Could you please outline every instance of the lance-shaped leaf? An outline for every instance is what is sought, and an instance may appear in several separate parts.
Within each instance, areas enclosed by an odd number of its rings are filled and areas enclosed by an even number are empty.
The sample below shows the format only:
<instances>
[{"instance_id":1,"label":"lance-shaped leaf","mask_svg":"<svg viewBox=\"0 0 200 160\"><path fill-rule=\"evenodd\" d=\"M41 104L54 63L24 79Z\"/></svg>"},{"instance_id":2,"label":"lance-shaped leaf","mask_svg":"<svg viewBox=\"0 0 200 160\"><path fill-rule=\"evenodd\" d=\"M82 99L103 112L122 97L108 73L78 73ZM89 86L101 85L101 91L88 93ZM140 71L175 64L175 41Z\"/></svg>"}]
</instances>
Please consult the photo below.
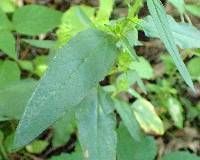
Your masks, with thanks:
<instances>
[{"instance_id":1,"label":"lance-shaped leaf","mask_svg":"<svg viewBox=\"0 0 200 160\"><path fill-rule=\"evenodd\" d=\"M193 83L185 65L182 60L177 47L176 47L174 39L171 31L170 28L165 10L160 0L147 0L147 4L151 15L158 31L159 33L159 37L165 45L173 60L183 78L188 85L193 91L195 90L193 84Z\"/></svg>"},{"instance_id":2,"label":"lance-shaped leaf","mask_svg":"<svg viewBox=\"0 0 200 160\"><path fill-rule=\"evenodd\" d=\"M112 104L108 102L107 103L103 102L101 102L102 98L97 97L97 93L95 89L87 98L83 100L83 101L80 106L79 104L80 109L77 113L78 126L79 134L79 138L81 145L83 151L84 159L91 160L115 160L116 158L116 151L117 137L114 129L115 127L115 121L114 117L111 113L111 112L104 108L112 107L110 106L102 106L106 104ZM108 99L102 99L105 101Z\"/></svg>"},{"instance_id":3,"label":"lance-shaped leaf","mask_svg":"<svg viewBox=\"0 0 200 160\"><path fill-rule=\"evenodd\" d=\"M87 28L92 27L93 23L92 25L92 22L88 16L81 8L82 7L78 7L77 10L77 15L79 18L82 24L86 26Z\"/></svg>"},{"instance_id":4,"label":"lance-shaped leaf","mask_svg":"<svg viewBox=\"0 0 200 160\"><path fill-rule=\"evenodd\" d=\"M115 42L113 41L113 37L103 32L92 29L89 29L78 34L73 38L61 49L57 53L52 62L49 66L46 73L41 80L35 91L29 101L26 107L25 112L20 122L16 132L15 143L15 147L20 147L30 142L44 130L55 121L64 114L64 112L70 109L70 106L75 106L79 104L93 87L97 85L99 81L103 79L110 70L115 60L117 50L116 49Z\"/></svg>"},{"instance_id":5,"label":"lance-shaped leaf","mask_svg":"<svg viewBox=\"0 0 200 160\"><path fill-rule=\"evenodd\" d=\"M126 103L121 101L115 100L115 107L120 116L121 117L124 124L128 130L130 134L132 137L133 138L138 141L142 139L141 138L143 137L142 131L141 133L140 127L136 119L131 107Z\"/></svg>"},{"instance_id":6,"label":"lance-shaped leaf","mask_svg":"<svg viewBox=\"0 0 200 160\"><path fill-rule=\"evenodd\" d=\"M164 128L163 124L161 120L158 116L155 110L153 105L148 101L144 99L140 98L141 99L136 100L136 102L134 102L132 106L135 116L141 127L146 133L151 134L162 135L164 132Z\"/></svg>"},{"instance_id":7,"label":"lance-shaped leaf","mask_svg":"<svg viewBox=\"0 0 200 160\"><path fill-rule=\"evenodd\" d=\"M35 47L49 49L54 48L56 46L56 42L51 40L41 40L27 39L23 39L21 40Z\"/></svg>"}]
</instances>

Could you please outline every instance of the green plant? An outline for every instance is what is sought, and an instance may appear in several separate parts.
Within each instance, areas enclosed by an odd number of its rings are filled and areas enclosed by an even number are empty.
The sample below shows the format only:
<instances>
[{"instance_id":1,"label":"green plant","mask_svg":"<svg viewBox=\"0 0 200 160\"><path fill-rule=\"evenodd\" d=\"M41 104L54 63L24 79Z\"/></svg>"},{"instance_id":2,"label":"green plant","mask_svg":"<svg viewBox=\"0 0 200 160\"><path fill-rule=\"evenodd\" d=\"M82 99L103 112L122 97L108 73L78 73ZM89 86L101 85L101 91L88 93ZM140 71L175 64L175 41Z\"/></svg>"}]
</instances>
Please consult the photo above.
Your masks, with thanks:
<instances>
[{"instance_id":1,"label":"green plant","mask_svg":"<svg viewBox=\"0 0 200 160\"><path fill-rule=\"evenodd\" d=\"M170 54L174 63L187 85L195 92L192 80L194 77L199 80L196 71L191 71L192 79L187 69L176 45L183 49L200 48L200 41L199 37L200 33L196 28L185 22L179 23L174 20L171 16L167 15L160 0L147 0L147 3L150 15L141 20L137 16L140 9L143 4L143 0L136 0L133 4L127 0L126 3L129 7L128 16L113 20L109 20L112 10L114 4L114 0L101 0L100 7L96 14L94 8L86 6L73 6L68 11L63 14L57 11L38 5L30 5L18 8L13 14L12 22L11 23L2 10L0 13L0 18L3 22L0 26L0 43L0 49L15 61L6 60L0 62L0 73L5 78L0 80L0 101L8 103L7 106L12 108L14 105L16 110L4 108L5 104L0 103L0 120L20 120L15 136L14 145L14 149L19 149L26 145L26 149L31 153L40 153L48 146L48 142L38 140L31 142L41 133L51 125L55 130L55 136L53 142L54 146L60 145L77 128L77 134L81 149L76 150L71 156L68 154L62 155L63 159L115 160L117 156L119 160L133 160L144 159L153 160L156 155L156 147L154 139L145 135L141 129L147 134L163 135L165 131L165 127L155 108L144 96L147 92L145 85L142 80L147 80L153 78L153 70L147 60L142 57L138 57L133 47L141 44L138 39L138 31L143 30L147 36L157 38L161 40ZM27 43L36 47L50 49L54 57L49 60L46 55L38 57L32 62L19 60L15 50L15 39L12 32L23 35L34 36L46 33L58 26L57 35L57 41L42 40L34 39L22 39L22 43ZM158 95L163 94L167 101L158 102L164 104L169 103L167 106L168 111L177 127L182 128L184 119L182 116L182 108L177 99L171 96L177 96L176 90L163 80L159 86L150 85L146 88ZM20 73L19 68L27 70L32 74L43 78L38 82L32 79L26 80L20 80ZM136 99L133 104L129 104L119 95L126 92ZM98 83L108 76L108 85L103 86ZM117 124L115 109L123 121ZM132 84L137 84L142 92L132 89ZM173 113L176 108L179 117ZM195 62L190 62L187 66L191 66ZM124 154L124 148L127 148L127 154ZM66 123L65 131L61 130ZM139 152L145 152L147 156L143 155ZM136 154L129 148L134 148ZM119 126L116 132L116 125L120 125ZM5 153L3 158L8 158ZM144 147L147 147L145 151L142 151ZM9 76L5 73L10 72ZM12 97L11 101L8 100Z\"/></svg>"}]
</instances>

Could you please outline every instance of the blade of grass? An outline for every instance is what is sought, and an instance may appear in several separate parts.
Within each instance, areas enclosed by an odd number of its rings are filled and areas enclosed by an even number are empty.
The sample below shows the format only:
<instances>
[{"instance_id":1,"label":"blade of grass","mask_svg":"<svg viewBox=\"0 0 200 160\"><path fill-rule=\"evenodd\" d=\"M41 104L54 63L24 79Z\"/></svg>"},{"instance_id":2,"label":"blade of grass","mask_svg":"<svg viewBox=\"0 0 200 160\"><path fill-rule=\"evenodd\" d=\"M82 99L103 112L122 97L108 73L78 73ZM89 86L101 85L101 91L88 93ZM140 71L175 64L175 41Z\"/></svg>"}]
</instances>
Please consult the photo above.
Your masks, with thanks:
<instances>
[{"instance_id":1,"label":"blade of grass","mask_svg":"<svg viewBox=\"0 0 200 160\"><path fill-rule=\"evenodd\" d=\"M147 0L147 4L151 15L158 31L160 36L160 38L166 47L172 58L180 73L187 84L193 91L195 91L193 83L190 75L180 55L177 47L175 44L174 37L173 39L172 33L170 29L168 21L165 10L160 0Z\"/></svg>"}]
</instances>

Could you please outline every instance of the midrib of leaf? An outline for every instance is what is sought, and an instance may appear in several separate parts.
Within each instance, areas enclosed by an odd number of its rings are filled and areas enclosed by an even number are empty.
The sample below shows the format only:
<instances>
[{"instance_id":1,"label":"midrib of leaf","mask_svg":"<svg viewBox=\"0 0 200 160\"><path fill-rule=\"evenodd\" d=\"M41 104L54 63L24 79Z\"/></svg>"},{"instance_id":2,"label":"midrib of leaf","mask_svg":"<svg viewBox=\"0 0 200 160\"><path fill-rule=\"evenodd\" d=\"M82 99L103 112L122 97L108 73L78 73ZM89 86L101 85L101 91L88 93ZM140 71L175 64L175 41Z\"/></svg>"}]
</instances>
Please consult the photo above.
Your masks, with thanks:
<instances>
[{"instance_id":1,"label":"midrib of leaf","mask_svg":"<svg viewBox=\"0 0 200 160\"><path fill-rule=\"evenodd\" d=\"M97 143L96 146L98 156L99 155L103 154L100 152L99 145L98 144L100 144L99 139L98 140L99 135L100 123L101 123L100 120L100 115L102 119L102 115L99 114L103 114L99 112L103 112L104 115L106 115L106 112L105 114L101 105L96 105L98 106L97 109L97 134L96 132L97 137L97 141L98 145ZM99 102L99 98L98 100L98 104L101 104ZM108 146L110 145L105 145ZM113 147L112 145L111 147ZM106 141L105 142L106 144Z\"/></svg>"},{"instance_id":2,"label":"midrib of leaf","mask_svg":"<svg viewBox=\"0 0 200 160\"><path fill-rule=\"evenodd\" d=\"M99 145L100 143L98 137L101 137L99 135L100 123L101 123L100 119L100 115L101 113L99 112L104 112L101 105L100 104L98 97L97 100L96 113L97 117L96 122L96 125L97 123L95 132L96 138L97 141L93 142L94 144L95 142L96 150L97 155L101 155L102 153L100 151L98 143ZM105 114L106 116L106 113L102 113ZM107 146L109 146L108 144Z\"/></svg>"},{"instance_id":3,"label":"midrib of leaf","mask_svg":"<svg viewBox=\"0 0 200 160\"><path fill-rule=\"evenodd\" d=\"M160 31L159 35L160 34L161 34L160 38L163 42L171 55L179 71L183 78L191 89L194 91L195 91L193 83L189 74L186 67L183 62L180 55L179 54L178 50L175 45L175 41L174 40L171 32L170 29L168 31L167 28L170 28L167 22L167 17L165 13L162 14L164 21L161 16L161 14L160 16L157 6L156 8L156 4L155 0L148 0L147 3L151 14L153 19L154 16L158 19L159 24L158 24L159 26L156 25L155 21L158 21L156 20L154 20L155 26L157 26L158 32ZM163 7L160 1L161 0L156 0L159 4L161 8ZM153 7L153 9L150 8ZM168 42L169 44L169 45L167 44ZM162 31L159 30L161 29Z\"/></svg>"},{"instance_id":4,"label":"midrib of leaf","mask_svg":"<svg viewBox=\"0 0 200 160\"><path fill-rule=\"evenodd\" d=\"M104 159L109 160L114 160L115 155L116 141L116 137L114 129L114 123L111 110L104 110L106 106L103 105L110 105L108 104L102 104L102 99L99 97L96 89L94 89L92 93L85 98L79 106L80 111L79 109L76 113L77 113L78 126L80 143L82 147L85 160L100 160ZM107 154L106 156L104 152L108 153ZM106 99L103 100L106 101Z\"/></svg>"}]
</instances>

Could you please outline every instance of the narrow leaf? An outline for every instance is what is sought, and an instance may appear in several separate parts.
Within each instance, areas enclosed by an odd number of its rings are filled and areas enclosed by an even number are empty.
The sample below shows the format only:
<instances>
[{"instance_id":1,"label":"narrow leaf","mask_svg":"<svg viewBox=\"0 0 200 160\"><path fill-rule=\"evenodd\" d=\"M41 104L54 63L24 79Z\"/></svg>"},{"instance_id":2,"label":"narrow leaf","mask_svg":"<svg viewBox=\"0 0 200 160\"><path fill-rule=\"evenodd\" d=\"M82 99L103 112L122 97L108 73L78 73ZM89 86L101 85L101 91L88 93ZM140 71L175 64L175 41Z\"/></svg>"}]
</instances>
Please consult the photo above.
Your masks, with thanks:
<instances>
[{"instance_id":1,"label":"narrow leaf","mask_svg":"<svg viewBox=\"0 0 200 160\"><path fill-rule=\"evenodd\" d=\"M87 27L91 27L92 26L92 22L85 12L80 8L82 7L78 7L77 10L77 14L80 19L81 22Z\"/></svg>"},{"instance_id":2,"label":"narrow leaf","mask_svg":"<svg viewBox=\"0 0 200 160\"><path fill-rule=\"evenodd\" d=\"M35 47L49 49L54 48L56 46L56 42L51 40L41 40L27 39L23 39L21 40Z\"/></svg>"},{"instance_id":3,"label":"narrow leaf","mask_svg":"<svg viewBox=\"0 0 200 160\"><path fill-rule=\"evenodd\" d=\"M130 134L132 137L133 138L138 141L142 139L141 138L143 137L142 131L141 133L140 127L136 119L131 107L126 103L121 101L115 100L115 107L120 116L121 117L124 124L128 130Z\"/></svg>"},{"instance_id":4,"label":"narrow leaf","mask_svg":"<svg viewBox=\"0 0 200 160\"><path fill-rule=\"evenodd\" d=\"M110 70L115 60L117 51L113 37L102 32L97 30L89 29L78 34L73 38L62 48L58 51L52 62L49 66L45 74L39 83L35 91L29 101L27 105L23 116L19 124L16 132L15 143L15 148L21 147L33 140L36 137L50 125L64 114L68 110L72 107L78 105L84 98L88 94L91 89L97 85L99 81L103 79Z\"/></svg>"},{"instance_id":5,"label":"narrow leaf","mask_svg":"<svg viewBox=\"0 0 200 160\"><path fill-rule=\"evenodd\" d=\"M195 91L193 84L193 83L185 65L182 60L178 50L175 44L175 42L171 31L169 26L168 21L165 10L160 0L147 0L147 4L151 15L158 31L159 32L159 36L162 41L165 45L172 58L180 73L185 81L192 90Z\"/></svg>"},{"instance_id":6,"label":"narrow leaf","mask_svg":"<svg viewBox=\"0 0 200 160\"><path fill-rule=\"evenodd\" d=\"M176 45L183 49L192 48L200 48L200 31L196 28L190 24L182 22L180 23L176 22L170 15L167 16L171 31L172 31L173 37L175 41ZM146 35L150 37L154 37L159 38L159 33L155 25L151 16L146 16L148 17L145 17L143 22L141 24L144 30Z\"/></svg>"},{"instance_id":7,"label":"narrow leaf","mask_svg":"<svg viewBox=\"0 0 200 160\"><path fill-rule=\"evenodd\" d=\"M115 121L114 116L106 112L102 109L106 106L102 106L103 103L101 103L97 96L97 91L95 90L79 105L80 109L77 113L78 126L79 132L79 138L83 151L84 159L91 160L115 160L116 158L116 145L117 139L116 134L114 130L115 126Z\"/></svg>"}]
</instances>

